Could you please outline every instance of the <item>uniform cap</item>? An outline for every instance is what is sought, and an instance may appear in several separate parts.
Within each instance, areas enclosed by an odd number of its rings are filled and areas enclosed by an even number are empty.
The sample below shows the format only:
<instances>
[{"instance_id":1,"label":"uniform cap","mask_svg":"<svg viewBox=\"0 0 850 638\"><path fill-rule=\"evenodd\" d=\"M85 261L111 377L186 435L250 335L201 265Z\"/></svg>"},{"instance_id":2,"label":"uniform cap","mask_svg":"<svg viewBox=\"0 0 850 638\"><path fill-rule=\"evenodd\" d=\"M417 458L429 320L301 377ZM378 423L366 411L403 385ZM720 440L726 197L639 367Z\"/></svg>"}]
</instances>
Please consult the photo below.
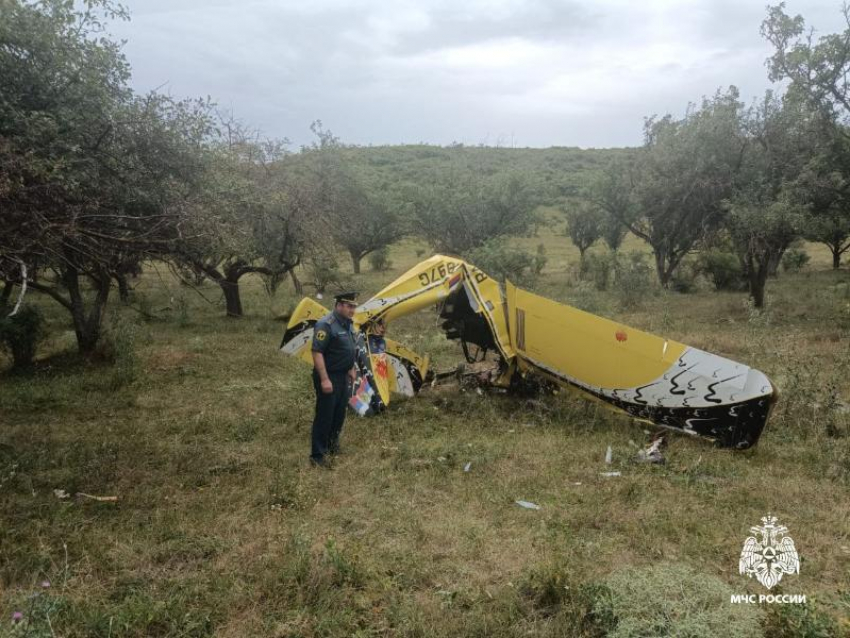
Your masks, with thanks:
<instances>
[{"instance_id":1,"label":"uniform cap","mask_svg":"<svg viewBox=\"0 0 850 638\"><path fill-rule=\"evenodd\" d=\"M334 295L335 302L338 303L343 302L354 303L359 292L353 291L349 291L347 292L340 292Z\"/></svg>"}]
</instances>

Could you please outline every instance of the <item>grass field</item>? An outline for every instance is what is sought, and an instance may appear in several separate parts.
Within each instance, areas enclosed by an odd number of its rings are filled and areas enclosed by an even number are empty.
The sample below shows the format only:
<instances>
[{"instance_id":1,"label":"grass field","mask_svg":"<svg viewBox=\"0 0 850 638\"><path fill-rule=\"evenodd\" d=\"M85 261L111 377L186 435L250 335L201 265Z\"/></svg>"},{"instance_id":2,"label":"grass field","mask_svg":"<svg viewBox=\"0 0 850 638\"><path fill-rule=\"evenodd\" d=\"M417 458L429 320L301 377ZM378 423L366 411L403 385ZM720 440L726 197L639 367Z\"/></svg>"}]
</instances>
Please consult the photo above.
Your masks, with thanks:
<instances>
[{"instance_id":1,"label":"grass field","mask_svg":"<svg viewBox=\"0 0 850 638\"><path fill-rule=\"evenodd\" d=\"M549 263L534 288L543 294L754 366L766 372L782 391L780 403L756 450L733 452L672 435L665 466L638 465L631 460L649 436L643 427L569 394L529 401L448 389L395 403L379 419L348 418L343 435L345 451L331 472L309 468L307 462L313 396L307 367L276 352L284 326L278 319L298 301L288 288L269 298L258 279L244 280L244 319L226 319L216 286L206 283L198 293L177 284L166 271L149 266L136 286L133 307L111 306L117 364L80 363L73 355L73 334L57 303L33 296L49 318L50 335L33 376L0 375L0 635L61 636L591 636L614 635L839 636L850 632L850 305L850 270L830 271L824 250L809 248L815 259L805 271L771 280L767 312L753 313L743 294L713 292L704 287L694 294L653 294L636 308L621 310L616 293L595 291L567 274L576 256L567 239L549 231L520 242L546 245ZM801 557L802 568L771 591L807 595L807 605L731 605L728 594L767 592L736 571L743 540L769 511L788 526ZM458 348L440 335L433 314L423 313L391 325L391 335L449 368L462 358ZM417 260L424 247L409 241L393 248L391 272L350 276L359 289L371 294ZM119 498L115 503L73 497L77 492ZM516 499L540 504L538 511L519 508ZM603 463L610 444L614 464ZM73 496L59 500L57 488Z\"/></svg>"}]
</instances>

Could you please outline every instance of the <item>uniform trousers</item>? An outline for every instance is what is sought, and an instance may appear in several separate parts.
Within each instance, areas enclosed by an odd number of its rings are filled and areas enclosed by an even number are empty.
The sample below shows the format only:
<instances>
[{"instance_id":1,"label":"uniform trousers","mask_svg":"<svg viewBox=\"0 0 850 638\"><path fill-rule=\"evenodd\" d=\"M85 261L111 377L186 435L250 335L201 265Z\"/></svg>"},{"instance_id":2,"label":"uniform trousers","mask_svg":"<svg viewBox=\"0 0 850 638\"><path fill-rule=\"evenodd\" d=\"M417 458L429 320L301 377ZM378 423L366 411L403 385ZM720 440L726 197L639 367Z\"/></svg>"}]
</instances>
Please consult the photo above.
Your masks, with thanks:
<instances>
[{"instance_id":1,"label":"uniform trousers","mask_svg":"<svg viewBox=\"0 0 850 638\"><path fill-rule=\"evenodd\" d=\"M333 392L325 394L322 390L319 374L313 369L313 382L316 395L315 415L312 427L311 458L315 460L321 460L328 454L336 453L339 449L339 438L346 414L346 408L349 396L347 371L335 372L328 372L328 377L332 384Z\"/></svg>"}]
</instances>

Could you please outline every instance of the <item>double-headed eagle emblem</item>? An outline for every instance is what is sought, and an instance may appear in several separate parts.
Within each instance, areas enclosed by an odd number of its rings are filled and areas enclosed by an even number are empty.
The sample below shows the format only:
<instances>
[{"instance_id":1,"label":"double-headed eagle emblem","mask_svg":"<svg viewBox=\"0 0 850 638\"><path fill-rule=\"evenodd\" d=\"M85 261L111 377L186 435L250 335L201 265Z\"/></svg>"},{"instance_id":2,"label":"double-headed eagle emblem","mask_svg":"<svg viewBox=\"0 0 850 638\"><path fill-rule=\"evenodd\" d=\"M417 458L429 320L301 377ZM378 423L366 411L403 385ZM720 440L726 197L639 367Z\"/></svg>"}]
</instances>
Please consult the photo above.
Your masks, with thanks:
<instances>
[{"instance_id":1,"label":"double-headed eagle emblem","mask_svg":"<svg viewBox=\"0 0 850 638\"><path fill-rule=\"evenodd\" d=\"M778 584L784 574L799 574L799 557L793 540L787 535L788 529L784 526L778 525L778 518L769 515L760 519L764 525L751 527L753 535L746 539L741 553L739 564L739 572L755 578L763 585L769 589Z\"/></svg>"}]
</instances>

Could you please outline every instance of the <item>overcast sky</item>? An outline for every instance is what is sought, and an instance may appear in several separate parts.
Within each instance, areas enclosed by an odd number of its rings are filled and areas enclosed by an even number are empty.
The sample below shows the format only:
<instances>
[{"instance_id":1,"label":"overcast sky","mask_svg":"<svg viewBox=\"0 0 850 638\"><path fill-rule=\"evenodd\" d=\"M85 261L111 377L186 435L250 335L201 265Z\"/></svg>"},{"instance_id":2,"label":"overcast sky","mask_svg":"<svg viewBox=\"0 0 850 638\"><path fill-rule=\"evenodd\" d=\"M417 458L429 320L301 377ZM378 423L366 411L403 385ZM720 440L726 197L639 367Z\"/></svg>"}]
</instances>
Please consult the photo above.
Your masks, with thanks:
<instances>
[{"instance_id":1,"label":"overcast sky","mask_svg":"<svg viewBox=\"0 0 850 638\"><path fill-rule=\"evenodd\" d=\"M158 87L176 97L208 96L269 137L289 137L294 147L311 141L310 123L318 118L344 142L360 144L453 143L543 147L554 146L607 147L640 144L644 115L684 112L687 103L734 83L748 102L770 86L764 62L771 50L758 34L767 3L755 0L300 0L124 0L133 15L130 22L112 24L111 33L128 41L124 49L134 69L133 87L142 92ZM840 1L788 0L787 12L801 15L822 34L843 29Z\"/></svg>"}]
</instances>

